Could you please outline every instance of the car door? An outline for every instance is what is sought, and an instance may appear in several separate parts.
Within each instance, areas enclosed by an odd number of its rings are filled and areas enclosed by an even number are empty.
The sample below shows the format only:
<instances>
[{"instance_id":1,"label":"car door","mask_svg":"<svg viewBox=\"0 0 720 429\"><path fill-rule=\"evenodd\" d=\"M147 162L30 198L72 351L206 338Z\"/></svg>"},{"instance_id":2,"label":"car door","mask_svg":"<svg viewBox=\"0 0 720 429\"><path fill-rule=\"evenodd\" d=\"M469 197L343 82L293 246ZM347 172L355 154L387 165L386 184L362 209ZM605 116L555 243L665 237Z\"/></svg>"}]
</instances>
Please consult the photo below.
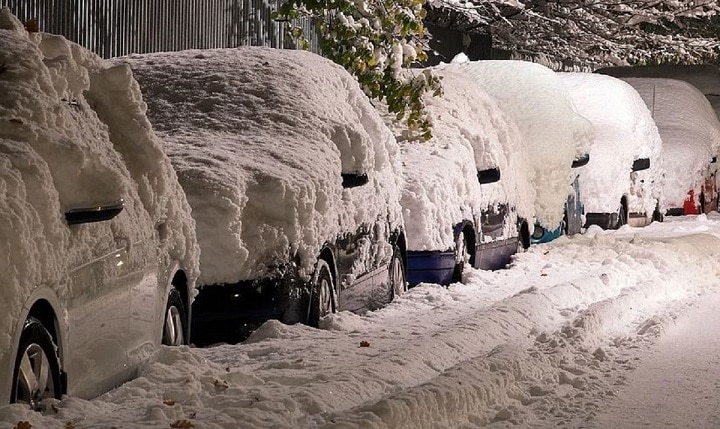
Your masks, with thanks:
<instances>
[{"instance_id":1,"label":"car door","mask_svg":"<svg viewBox=\"0 0 720 429\"><path fill-rule=\"evenodd\" d=\"M372 277L368 272L368 259L371 250L372 240L370 226L362 224L354 233L346 233L336 241L336 262L338 277L338 310L343 311L361 312L372 307L372 294L373 284Z\"/></svg>"},{"instance_id":2,"label":"car door","mask_svg":"<svg viewBox=\"0 0 720 429\"><path fill-rule=\"evenodd\" d=\"M160 266L159 261L167 257L160 254L159 240L165 225L160 222L155 231L150 231L147 239L133 243L132 251L134 256L132 270L130 274L130 327L128 339L128 352L130 365L137 365L145 360L155 352L161 341L162 335L161 328L164 321L164 307L166 295L165 284L166 277L170 273L163 273L162 282L160 278Z\"/></svg>"},{"instance_id":3,"label":"car door","mask_svg":"<svg viewBox=\"0 0 720 429\"><path fill-rule=\"evenodd\" d=\"M86 219L70 225L71 239L79 247L91 242L91 248L79 249L83 255L70 272L66 303L68 322L68 345L65 349L65 366L68 377L68 393L75 396L92 397L124 382L129 376L127 353L127 339L129 328L129 311L130 275L131 263L130 259L131 239L130 232L120 227L121 223L108 220ZM131 215L127 212L117 214L119 218Z\"/></svg>"}]
</instances>

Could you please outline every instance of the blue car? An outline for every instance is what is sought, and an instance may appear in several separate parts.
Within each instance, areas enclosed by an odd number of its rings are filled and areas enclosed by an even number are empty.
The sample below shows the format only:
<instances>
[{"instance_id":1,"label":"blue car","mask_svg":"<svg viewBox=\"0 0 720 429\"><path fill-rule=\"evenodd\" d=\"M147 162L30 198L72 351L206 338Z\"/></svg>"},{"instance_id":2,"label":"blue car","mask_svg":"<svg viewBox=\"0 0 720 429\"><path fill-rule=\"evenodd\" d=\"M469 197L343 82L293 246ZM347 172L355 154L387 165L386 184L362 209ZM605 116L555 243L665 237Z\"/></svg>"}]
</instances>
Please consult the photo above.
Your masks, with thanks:
<instances>
[{"instance_id":1,"label":"blue car","mask_svg":"<svg viewBox=\"0 0 720 429\"><path fill-rule=\"evenodd\" d=\"M534 218L535 195L527 174L530 170L519 129L505 114L495 101L466 75L443 69L432 69L443 77L444 95L437 97L430 97L425 100L433 125L433 138L429 141L417 141L405 138L406 134L400 127L394 128L401 147L403 174L400 202L405 222L407 242L408 280L411 287L424 282L445 285L460 281L466 266L491 270L505 268L519 248L527 248L530 243L528 220Z\"/></svg>"}]
</instances>

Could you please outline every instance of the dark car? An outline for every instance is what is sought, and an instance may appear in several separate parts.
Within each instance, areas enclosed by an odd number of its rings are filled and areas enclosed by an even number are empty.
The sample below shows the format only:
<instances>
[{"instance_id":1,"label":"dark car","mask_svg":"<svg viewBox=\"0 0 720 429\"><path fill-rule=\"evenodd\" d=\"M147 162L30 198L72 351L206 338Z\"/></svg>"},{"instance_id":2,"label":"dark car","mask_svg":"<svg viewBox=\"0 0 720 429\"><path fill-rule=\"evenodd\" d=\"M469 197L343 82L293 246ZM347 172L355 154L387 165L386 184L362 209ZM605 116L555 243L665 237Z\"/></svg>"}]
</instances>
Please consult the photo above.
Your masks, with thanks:
<instances>
[{"instance_id":1,"label":"dark car","mask_svg":"<svg viewBox=\"0 0 720 429\"><path fill-rule=\"evenodd\" d=\"M288 323L303 322L317 327L324 315L345 310L361 313L381 307L405 290L406 245L396 183L399 172L397 143L351 75L328 60L309 52L250 47L233 49L201 50L138 55L125 58L136 74L148 104L148 117L164 139L171 159L194 212L201 251L201 289L193 305L193 343L240 340L258 324L272 318Z\"/></svg>"}]
</instances>

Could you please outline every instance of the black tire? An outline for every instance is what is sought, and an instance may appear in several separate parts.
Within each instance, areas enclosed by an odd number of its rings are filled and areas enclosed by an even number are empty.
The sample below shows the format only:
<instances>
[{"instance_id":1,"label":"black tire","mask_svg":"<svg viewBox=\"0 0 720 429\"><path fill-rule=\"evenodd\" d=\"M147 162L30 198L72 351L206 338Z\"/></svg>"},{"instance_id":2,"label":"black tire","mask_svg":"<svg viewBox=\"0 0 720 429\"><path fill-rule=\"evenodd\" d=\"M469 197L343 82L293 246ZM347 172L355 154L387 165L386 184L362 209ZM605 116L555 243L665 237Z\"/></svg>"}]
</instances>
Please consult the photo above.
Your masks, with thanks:
<instances>
[{"instance_id":1,"label":"black tire","mask_svg":"<svg viewBox=\"0 0 720 429\"><path fill-rule=\"evenodd\" d=\"M465 236L464 231L460 231L458 236L455 242L455 264L453 272L451 281L454 283L461 282L465 264L469 261L467 240Z\"/></svg>"},{"instance_id":2,"label":"black tire","mask_svg":"<svg viewBox=\"0 0 720 429\"><path fill-rule=\"evenodd\" d=\"M652 216L652 221L660 222L664 222L664 216L660 211L659 204L657 204Z\"/></svg>"},{"instance_id":3,"label":"black tire","mask_svg":"<svg viewBox=\"0 0 720 429\"><path fill-rule=\"evenodd\" d=\"M59 399L62 393L61 388L60 368L56 345L50 333L37 318L31 317L24 324L19 343L18 352L15 361L10 402L25 404L35 411L41 410L43 399L54 398Z\"/></svg>"},{"instance_id":4,"label":"black tire","mask_svg":"<svg viewBox=\"0 0 720 429\"><path fill-rule=\"evenodd\" d=\"M169 346L178 346L187 344L187 314L181 294L176 288L172 288L168 296L163 327L162 344Z\"/></svg>"},{"instance_id":5,"label":"black tire","mask_svg":"<svg viewBox=\"0 0 720 429\"><path fill-rule=\"evenodd\" d=\"M615 229L618 229L627 224L627 211L624 204L621 204L618 214L618 219L616 224Z\"/></svg>"},{"instance_id":6,"label":"black tire","mask_svg":"<svg viewBox=\"0 0 720 429\"><path fill-rule=\"evenodd\" d=\"M396 244L394 247L392 259L389 266L389 279L390 299L393 300L407 291L407 284L404 265L401 252L398 246Z\"/></svg>"},{"instance_id":7,"label":"black tire","mask_svg":"<svg viewBox=\"0 0 720 429\"><path fill-rule=\"evenodd\" d=\"M330 265L323 259L318 259L311 284L311 290L310 305L308 317L308 325L318 328L320 319L332 313L336 313L335 298L335 288L331 272Z\"/></svg>"}]
</instances>

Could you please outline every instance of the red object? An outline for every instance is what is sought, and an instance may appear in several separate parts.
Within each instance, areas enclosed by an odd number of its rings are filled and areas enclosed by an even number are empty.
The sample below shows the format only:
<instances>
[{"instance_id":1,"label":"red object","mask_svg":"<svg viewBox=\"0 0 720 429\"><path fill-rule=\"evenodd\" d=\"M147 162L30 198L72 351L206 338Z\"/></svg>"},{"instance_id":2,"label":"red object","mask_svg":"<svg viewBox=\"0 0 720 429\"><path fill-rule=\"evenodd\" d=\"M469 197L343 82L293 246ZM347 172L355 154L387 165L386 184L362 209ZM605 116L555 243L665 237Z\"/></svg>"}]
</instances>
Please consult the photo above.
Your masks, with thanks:
<instances>
[{"instance_id":1,"label":"red object","mask_svg":"<svg viewBox=\"0 0 720 429\"><path fill-rule=\"evenodd\" d=\"M683 204L683 213L686 215L699 214L699 207L695 204L694 191L690 190Z\"/></svg>"}]
</instances>

